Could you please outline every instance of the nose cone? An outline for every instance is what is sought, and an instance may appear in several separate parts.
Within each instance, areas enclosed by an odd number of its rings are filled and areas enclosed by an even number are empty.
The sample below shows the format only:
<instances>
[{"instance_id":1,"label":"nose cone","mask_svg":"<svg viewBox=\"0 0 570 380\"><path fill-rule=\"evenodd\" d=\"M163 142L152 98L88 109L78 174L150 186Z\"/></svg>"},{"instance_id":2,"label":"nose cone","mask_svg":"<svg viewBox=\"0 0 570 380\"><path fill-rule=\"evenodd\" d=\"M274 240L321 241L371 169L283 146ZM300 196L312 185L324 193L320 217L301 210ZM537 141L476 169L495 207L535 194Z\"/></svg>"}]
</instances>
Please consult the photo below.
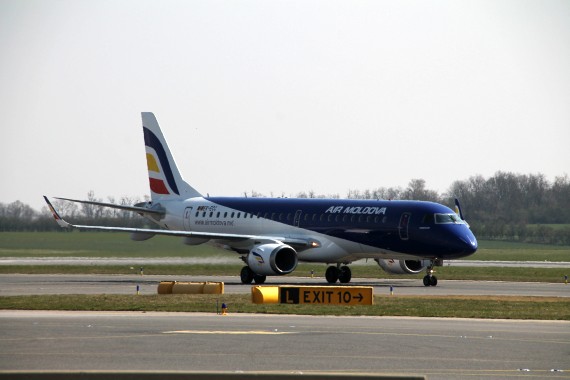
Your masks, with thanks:
<instances>
[{"instance_id":1,"label":"nose cone","mask_svg":"<svg viewBox=\"0 0 570 380\"><path fill-rule=\"evenodd\" d=\"M475 253L478 247L478 243L476 238L470 229L466 228L466 230L459 233L457 237L458 237L458 250L462 250L461 251L462 256L467 256Z\"/></svg>"}]
</instances>

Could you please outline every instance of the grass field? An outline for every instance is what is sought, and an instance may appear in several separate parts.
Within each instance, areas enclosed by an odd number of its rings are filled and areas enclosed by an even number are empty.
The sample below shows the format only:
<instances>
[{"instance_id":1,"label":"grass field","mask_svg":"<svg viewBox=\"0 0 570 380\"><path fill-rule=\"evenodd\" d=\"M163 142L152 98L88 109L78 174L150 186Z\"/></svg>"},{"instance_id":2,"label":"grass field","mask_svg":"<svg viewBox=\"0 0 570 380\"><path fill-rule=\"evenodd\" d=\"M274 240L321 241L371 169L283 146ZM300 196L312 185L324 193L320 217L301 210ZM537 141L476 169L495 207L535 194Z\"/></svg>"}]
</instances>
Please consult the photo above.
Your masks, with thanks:
<instances>
[{"instance_id":1,"label":"grass field","mask_svg":"<svg viewBox=\"0 0 570 380\"><path fill-rule=\"evenodd\" d=\"M479 248L475 254L467 258L467 260L498 261L541 261L570 262L570 246L563 246L540 244L536 244L496 241L484 241L479 241Z\"/></svg>"},{"instance_id":2,"label":"grass field","mask_svg":"<svg viewBox=\"0 0 570 380\"><path fill-rule=\"evenodd\" d=\"M373 306L356 306L264 304L260 305L251 303L251 296L230 294L218 296L208 295L158 295L138 296L116 295L57 295L0 297L0 309L35 310L78 310L101 311L156 311L179 312L205 312L215 314L223 301L227 305L230 313L300 314L307 315L348 315L393 316L442 317L473 318L526 319L543 320L570 320L570 299L543 297L490 297L474 296L422 297L400 296L375 296Z\"/></svg>"},{"instance_id":3,"label":"grass field","mask_svg":"<svg viewBox=\"0 0 570 380\"><path fill-rule=\"evenodd\" d=\"M0 232L0 257L208 257L212 256L231 257L231 253L226 252L207 245L193 246L184 245L181 239L171 237L157 236L149 240L141 242L136 242L129 239L128 234L120 233L88 232L71 232ZM479 241L479 248L476 254L469 257L470 260L499 260L510 261L514 260L533 261L570 261L570 246L516 243L496 241Z\"/></svg>"},{"instance_id":4,"label":"grass field","mask_svg":"<svg viewBox=\"0 0 570 380\"><path fill-rule=\"evenodd\" d=\"M88 232L71 231L73 232L0 232L0 257L185 257L189 256L198 257L217 255L228 256L225 252L208 245L196 246L187 246L182 243L182 239L162 236L158 236L143 242L132 241L126 233Z\"/></svg>"}]
</instances>

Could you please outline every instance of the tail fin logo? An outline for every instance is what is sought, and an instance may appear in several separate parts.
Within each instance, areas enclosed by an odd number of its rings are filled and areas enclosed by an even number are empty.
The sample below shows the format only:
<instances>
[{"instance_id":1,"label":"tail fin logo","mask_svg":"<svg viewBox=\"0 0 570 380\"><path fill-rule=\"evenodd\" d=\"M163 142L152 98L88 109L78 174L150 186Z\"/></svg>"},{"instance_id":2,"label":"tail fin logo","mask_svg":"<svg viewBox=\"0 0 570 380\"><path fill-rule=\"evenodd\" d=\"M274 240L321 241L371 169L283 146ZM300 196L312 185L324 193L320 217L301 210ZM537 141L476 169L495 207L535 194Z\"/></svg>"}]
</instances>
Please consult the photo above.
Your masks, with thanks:
<instances>
[{"instance_id":1,"label":"tail fin logo","mask_svg":"<svg viewBox=\"0 0 570 380\"><path fill-rule=\"evenodd\" d=\"M167 182L169 187L175 194L179 195L179 191L170 166L165 150L160 141L150 130L143 126L144 137L145 145L150 148L153 149L159 162L157 163L154 155L150 153L147 153L147 165L149 171L155 172L163 175ZM162 179L160 179L149 177L151 191L157 194L162 194L169 195L170 193Z\"/></svg>"}]
</instances>

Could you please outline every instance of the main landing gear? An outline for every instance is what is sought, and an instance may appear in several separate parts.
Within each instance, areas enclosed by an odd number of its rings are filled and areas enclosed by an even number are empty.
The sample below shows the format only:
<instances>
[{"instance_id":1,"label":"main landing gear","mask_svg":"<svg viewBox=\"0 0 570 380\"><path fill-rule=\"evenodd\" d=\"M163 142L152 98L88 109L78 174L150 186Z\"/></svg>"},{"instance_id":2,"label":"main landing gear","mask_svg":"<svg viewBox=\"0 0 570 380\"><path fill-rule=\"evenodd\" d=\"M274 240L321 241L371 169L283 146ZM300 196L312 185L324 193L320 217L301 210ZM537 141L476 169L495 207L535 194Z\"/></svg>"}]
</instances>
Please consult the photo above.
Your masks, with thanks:
<instances>
[{"instance_id":1,"label":"main landing gear","mask_svg":"<svg viewBox=\"0 0 570 380\"><path fill-rule=\"evenodd\" d=\"M342 267L340 263L335 266L329 266L326 271L325 275L327 282L332 284L336 283L337 279L340 283L349 283L351 279L351 270L347 265L343 266Z\"/></svg>"},{"instance_id":2,"label":"main landing gear","mask_svg":"<svg viewBox=\"0 0 570 380\"><path fill-rule=\"evenodd\" d=\"M251 284L253 280L256 284L263 284L266 280L266 276L264 275L260 275L253 272L249 267L250 266L244 266L241 271L240 273L240 277L242 284Z\"/></svg>"},{"instance_id":3,"label":"main landing gear","mask_svg":"<svg viewBox=\"0 0 570 380\"><path fill-rule=\"evenodd\" d=\"M433 273L434 262L432 262L427 268L427 274L424 276L423 281L424 286L437 286L437 282L438 282L437 278Z\"/></svg>"}]
</instances>

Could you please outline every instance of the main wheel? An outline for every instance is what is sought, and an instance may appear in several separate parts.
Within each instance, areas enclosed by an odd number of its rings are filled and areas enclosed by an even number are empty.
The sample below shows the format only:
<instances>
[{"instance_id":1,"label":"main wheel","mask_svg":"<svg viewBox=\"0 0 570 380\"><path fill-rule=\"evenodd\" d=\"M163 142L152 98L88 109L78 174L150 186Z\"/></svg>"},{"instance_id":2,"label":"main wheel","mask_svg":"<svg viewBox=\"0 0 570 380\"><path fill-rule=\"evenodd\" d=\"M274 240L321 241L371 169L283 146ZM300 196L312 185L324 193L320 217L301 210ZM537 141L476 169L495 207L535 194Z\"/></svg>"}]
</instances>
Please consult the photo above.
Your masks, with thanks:
<instances>
[{"instance_id":1,"label":"main wheel","mask_svg":"<svg viewBox=\"0 0 570 380\"><path fill-rule=\"evenodd\" d=\"M257 284L261 284L265 283L266 279L266 276L264 275L254 274L253 281Z\"/></svg>"},{"instance_id":2,"label":"main wheel","mask_svg":"<svg viewBox=\"0 0 570 380\"><path fill-rule=\"evenodd\" d=\"M326 271L325 275L327 282L332 284L337 282L336 281L338 280L339 276L339 270L337 267L333 266L329 266Z\"/></svg>"},{"instance_id":3,"label":"main wheel","mask_svg":"<svg viewBox=\"0 0 570 380\"><path fill-rule=\"evenodd\" d=\"M433 286L437 286L438 281L436 276L433 276L432 274L430 281L430 285Z\"/></svg>"},{"instance_id":4,"label":"main wheel","mask_svg":"<svg viewBox=\"0 0 570 380\"><path fill-rule=\"evenodd\" d=\"M241 269L240 276L241 282L244 284L249 284L253 281L255 273L247 266L245 266Z\"/></svg>"},{"instance_id":5,"label":"main wheel","mask_svg":"<svg viewBox=\"0 0 570 380\"><path fill-rule=\"evenodd\" d=\"M340 274L339 272L338 278L340 283L349 283L351 279L351 271L349 267L347 266L342 266L340 269Z\"/></svg>"}]
</instances>

